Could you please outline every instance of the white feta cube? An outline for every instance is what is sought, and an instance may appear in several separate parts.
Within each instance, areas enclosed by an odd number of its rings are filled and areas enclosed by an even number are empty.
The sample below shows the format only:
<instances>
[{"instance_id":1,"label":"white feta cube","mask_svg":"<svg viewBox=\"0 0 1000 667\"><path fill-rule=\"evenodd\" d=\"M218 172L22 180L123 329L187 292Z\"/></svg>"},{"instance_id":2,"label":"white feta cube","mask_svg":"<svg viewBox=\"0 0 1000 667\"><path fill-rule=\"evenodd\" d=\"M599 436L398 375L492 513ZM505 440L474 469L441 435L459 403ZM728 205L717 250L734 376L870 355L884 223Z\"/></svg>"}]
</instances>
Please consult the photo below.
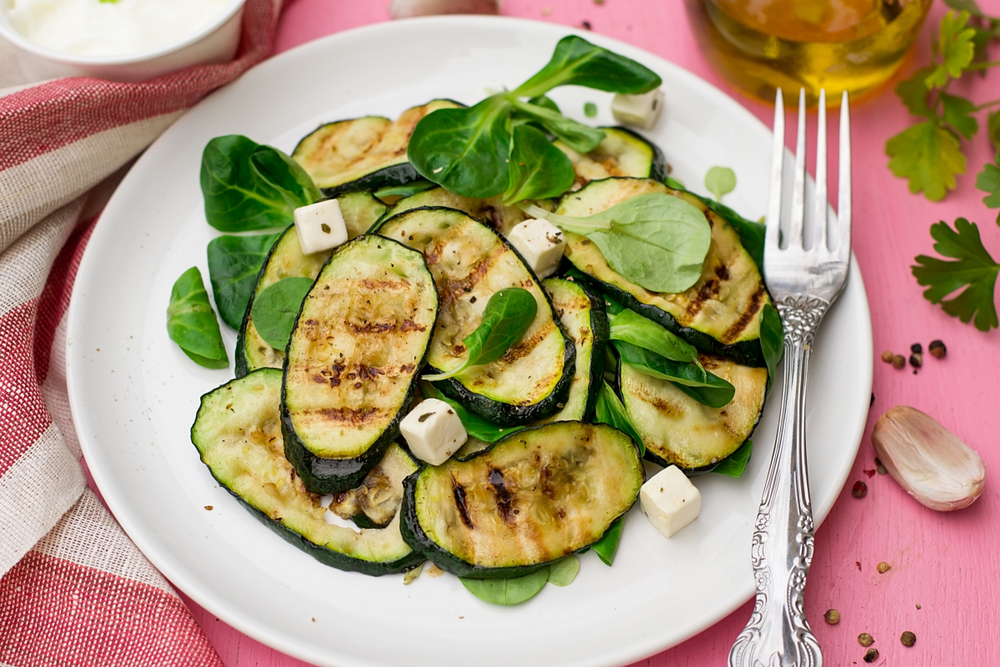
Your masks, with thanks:
<instances>
[{"instance_id":1,"label":"white feta cube","mask_svg":"<svg viewBox=\"0 0 1000 667\"><path fill-rule=\"evenodd\" d=\"M613 117L619 122L646 130L652 129L661 112L663 105L664 95L660 87L643 94L631 95L615 94L611 106Z\"/></svg>"},{"instance_id":2,"label":"white feta cube","mask_svg":"<svg viewBox=\"0 0 1000 667\"><path fill-rule=\"evenodd\" d=\"M308 255L318 252L332 249L348 241L348 233L339 203L336 199L330 199L295 209L293 215L299 242L303 253Z\"/></svg>"},{"instance_id":3,"label":"white feta cube","mask_svg":"<svg viewBox=\"0 0 1000 667\"><path fill-rule=\"evenodd\" d=\"M700 513L701 499L700 492L677 466L669 466L655 475L643 484L640 491L640 506L643 512L658 531L666 537L670 537L696 519Z\"/></svg>"},{"instance_id":4,"label":"white feta cube","mask_svg":"<svg viewBox=\"0 0 1000 667\"><path fill-rule=\"evenodd\" d=\"M554 273L563 255L566 243L563 232L545 219L529 219L515 226L508 235L508 240L522 257L539 279L543 279Z\"/></svg>"},{"instance_id":5,"label":"white feta cube","mask_svg":"<svg viewBox=\"0 0 1000 667\"><path fill-rule=\"evenodd\" d=\"M400 423L400 430L412 453L420 459L432 465L441 465L467 441L467 433L459 417L451 406L442 400L431 398L421 401Z\"/></svg>"}]
</instances>

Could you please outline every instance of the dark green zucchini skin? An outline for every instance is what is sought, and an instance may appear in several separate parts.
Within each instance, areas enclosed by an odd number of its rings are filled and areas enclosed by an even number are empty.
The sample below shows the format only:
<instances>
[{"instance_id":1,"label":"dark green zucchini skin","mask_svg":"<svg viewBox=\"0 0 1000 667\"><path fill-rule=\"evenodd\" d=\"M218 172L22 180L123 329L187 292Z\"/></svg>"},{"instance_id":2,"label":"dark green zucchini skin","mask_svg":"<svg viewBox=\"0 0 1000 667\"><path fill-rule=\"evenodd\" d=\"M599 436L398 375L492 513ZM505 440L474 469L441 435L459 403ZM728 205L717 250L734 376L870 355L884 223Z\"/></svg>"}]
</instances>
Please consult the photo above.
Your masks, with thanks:
<instances>
[{"instance_id":1,"label":"dark green zucchini skin","mask_svg":"<svg viewBox=\"0 0 1000 667\"><path fill-rule=\"evenodd\" d=\"M238 332L234 355L235 377L240 378L248 374L251 370L248 366L248 361L246 356L245 345L246 328L253 303L257 291L256 287L265 271L273 255L283 236L289 231L287 230L275 241L264 260L258 273L254 289L251 293L247 308L244 314L243 321Z\"/></svg>"},{"instance_id":2,"label":"dark green zucchini skin","mask_svg":"<svg viewBox=\"0 0 1000 667\"><path fill-rule=\"evenodd\" d=\"M647 139L638 133L624 126L614 126L612 127L604 127L600 129L610 130L629 135L635 139L649 146L652 153L652 158L649 172L647 178L663 182L668 175L665 155L657 144Z\"/></svg>"},{"instance_id":3,"label":"dark green zucchini skin","mask_svg":"<svg viewBox=\"0 0 1000 667\"><path fill-rule=\"evenodd\" d=\"M591 300L591 325L594 341L591 356L591 369L590 373L591 381L585 413L586 418L592 417L595 408L605 369L606 349L610 341L610 328L605 301L601 294L584 281L578 281L574 280Z\"/></svg>"},{"instance_id":4,"label":"dark green zucchini skin","mask_svg":"<svg viewBox=\"0 0 1000 667\"><path fill-rule=\"evenodd\" d=\"M337 186L320 189L326 199L338 197L348 193L363 191L373 192L382 188L406 185L422 178L410 162L406 162L389 166L367 174L358 179Z\"/></svg>"}]
</instances>

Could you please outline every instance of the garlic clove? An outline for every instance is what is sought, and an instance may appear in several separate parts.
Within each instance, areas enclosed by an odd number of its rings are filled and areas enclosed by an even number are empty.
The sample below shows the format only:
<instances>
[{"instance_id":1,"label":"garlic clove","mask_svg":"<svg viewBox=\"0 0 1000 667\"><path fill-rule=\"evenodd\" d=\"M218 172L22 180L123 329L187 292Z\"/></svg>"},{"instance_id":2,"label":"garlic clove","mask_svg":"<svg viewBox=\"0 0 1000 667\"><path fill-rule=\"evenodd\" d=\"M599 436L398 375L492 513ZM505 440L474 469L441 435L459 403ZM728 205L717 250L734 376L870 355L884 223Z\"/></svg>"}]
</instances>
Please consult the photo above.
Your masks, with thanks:
<instances>
[{"instance_id":1,"label":"garlic clove","mask_svg":"<svg viewBox=\"0 0 1000 667\"><path fill-rule=\"evenodd\" d=\"M896 406L879 418L872 433L872 440L879 458L892 477L913 497L928 508L941 511L960 509L971 505L983 492L986 468L980 456L930 416L916 409L906 406Z\"/></svg>"},{"instance_id":2,"label":"garlic clove","mask_svg":"<svg viewBox=\"0 0 1000 667\"><path fill-rule=\"evenodd\" d=\"M499 14L499 2L495 0L392 0L389 7L389 14L392 19L408 18L422 16L448 14Z\"/></svg>"}]
</instances>

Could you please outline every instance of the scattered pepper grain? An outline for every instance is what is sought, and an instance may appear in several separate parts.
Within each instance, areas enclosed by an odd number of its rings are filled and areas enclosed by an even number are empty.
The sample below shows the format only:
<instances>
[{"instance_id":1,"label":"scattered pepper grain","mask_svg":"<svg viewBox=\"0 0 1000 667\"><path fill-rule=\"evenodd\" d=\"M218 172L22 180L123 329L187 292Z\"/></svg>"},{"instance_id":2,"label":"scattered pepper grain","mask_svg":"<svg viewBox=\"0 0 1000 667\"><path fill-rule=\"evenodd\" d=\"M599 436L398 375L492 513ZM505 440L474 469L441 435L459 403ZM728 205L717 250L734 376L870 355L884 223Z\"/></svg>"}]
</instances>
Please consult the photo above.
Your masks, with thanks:
<instances>
[{"instance_id":1,"label":"scattered pepper grain","mask_svg":"<svg viewBox=\"0 0 1000 667\"><path fill-rule=\"evenodd\" d=\"M877 571L881 574L883 574L892 568L888 563L884 562L880 562L877 566Z\"/></svg>"},{"instance_id":2,"label":"scattered pepper grain","mask_svg":"<svg viewBox=\"0 0 1000 667\"><path fill-rule=\"evenodd\" d=\"M877 649L873 648L869 648L866 652L863 658L866 663L871 663L878 659L879 653Z\"/></svg>"},{"instance_id":3,"label":"scattered pepper grain","mask_svg":"<svg viewBox=\"0 0 1000 667\"><path fill-rule=\"evenodd\" d=\"M943 342L939 339L931 342L928 348L930 354L936 358L940 359L946 357L947 350Z\"/></svg>"},{"instance_id":4,"label":"scattered pepper grain","mask_svg":"<svg viewBox=\"0 0 1000 667\"><path fill-rule=\"evenodd\" d=\"M592 26L590 22L588 20L584 20L581 24L583 28L589 31L592 30Z\"/></svg>"},{"instance_id":5,"label":"scattered pepper grain","mask_svg":"<svg viewBox=\"0 0 1000 667\"><path fill-rule=\"evenodd\" d=\"M910 631L904 631L901 636L900 640L903 645L907 647L912 647L915 643L916 638L914 633Z\"/></svg>"},{"instance_id":6,"label":"scattered pepper grain","mask_svg":"<svg viewBox=\"0 0 1000 667\"><path fill-rule=\"evenodd\" d=\"M906 363L906 359L901 355L895 355L892 362L893 367L898 370L904 368Z\"/></svg>"},{"instance_id":7,"label":"scattered pepper grain","mask_svg":"<svg viewBox=\"0 0 1000 667\"><path fill-rule=\"evenodd\" d=\"M215 508L211 505L207 505L203 507L206 510L211 511Z\"/></svg>"},{"instance_id":8,"label":"scattered pepper grain","mask_svg":"<svg viewBox=\"0 0 1000 667\"><path fill-rule=\"evenodd\" d=\"M923 351L921 343L915 343L910 346L911 353L916 354L922 354Z\"/></svg>"},{"instance_id":9,"label":"scattered pepper grain","mask_svg":"<svg viewBox=\"0 0 1000 667\"><path fill-rule=\"evenodd\" d=\"M920 610L922 608L920 604L918 603L915 605L917 610Z\"/></svg>"},{"instance_id":10,"label":"scattered pepper grain","mask_svg":"<svg viewBox=\"0 0 1000 667\"><path fill-rule=\"evenodd\" d=\"M893 352L889 350L887 350L882 353L881 358L883 362L891 364L895 356Z\"/></svg>"},{"instance_id":11,"label":"scattered pepper grain","mask_svg":"<svg viewBox=\"0 0 1000 667\"><path fill-rule=\"evenodd\" d=\"M824 615L824 618L827 623L831 625L836 625L840 620L840 614L838 610L834 609L828 609Z\"/></svg>"},{"instance_id":12,"label":"scattered pepper grain","mask_svg":"<svg viewBox=\"0 0 1000 667\"><path fill-rule=\"evenodd\" d=\"M883 475L887 474L887 470L880 460L877 456L874 461L876 466L876 470L879 475Z\"/></svg>"},{"instance_id":13,"label":"scattered pepper grain","mask_svg":"<svg viewBox=\"0 0 1000 667\"><path fill-rule=\"evenodd\" d=\"M915 353L910 355L909 360L910 365L915 369L919 369L922 365L922 354Z\"/></svg>"},{"instance_id":14,"label":"scattered pepper grain","mask_svg":"<svg viewBox=\"0 0 1000 667\"><path fill-rule=\"evenodd\" d=\"M859 480L853 485L852 492L852 496L857 499L864 498L867 494L867 486L864 482Z\"/></svg>"},{"instance_id":15,"label":"scattered pepper grain","mask_svg":"<svg viewBox=\"0 0 1000 667\"><path fill-rule=\"evenodd\" d=\"M866 647L870 647L874 642L874 638L868 633L861 633L858 637L858 641L861 646Z\"/></svg>"}]
</instances>

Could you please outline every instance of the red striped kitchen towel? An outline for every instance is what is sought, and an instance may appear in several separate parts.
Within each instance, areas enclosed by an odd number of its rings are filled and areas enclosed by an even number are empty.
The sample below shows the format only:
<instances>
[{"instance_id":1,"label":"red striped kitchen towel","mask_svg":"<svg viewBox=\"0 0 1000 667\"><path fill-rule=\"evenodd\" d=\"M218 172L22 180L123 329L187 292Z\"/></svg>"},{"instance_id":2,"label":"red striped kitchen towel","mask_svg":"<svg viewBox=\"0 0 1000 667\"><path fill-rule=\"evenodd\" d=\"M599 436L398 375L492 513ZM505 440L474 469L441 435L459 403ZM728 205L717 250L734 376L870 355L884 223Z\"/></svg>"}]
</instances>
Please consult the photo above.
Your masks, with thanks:
<instances>
[{"instance_id":1,"label":"red striped kitchen towel","mask_svg":"<svg viewBox=\"0 0 1000 667\"><path fill-rule=\"evenodd\" d=\"M136 85L80 77L7 87L18 76L10 54L0 43L0 578L0 667L217 666L223 664L179 597L129 540L86 485L67 401L64 369L65 317L77 266L98 213L108 181L187 109L210 91L236 78L270 53L279 5L272 0L247 0L240 49L232 63L196 67Z\"/></svg>"}]
</instances>

